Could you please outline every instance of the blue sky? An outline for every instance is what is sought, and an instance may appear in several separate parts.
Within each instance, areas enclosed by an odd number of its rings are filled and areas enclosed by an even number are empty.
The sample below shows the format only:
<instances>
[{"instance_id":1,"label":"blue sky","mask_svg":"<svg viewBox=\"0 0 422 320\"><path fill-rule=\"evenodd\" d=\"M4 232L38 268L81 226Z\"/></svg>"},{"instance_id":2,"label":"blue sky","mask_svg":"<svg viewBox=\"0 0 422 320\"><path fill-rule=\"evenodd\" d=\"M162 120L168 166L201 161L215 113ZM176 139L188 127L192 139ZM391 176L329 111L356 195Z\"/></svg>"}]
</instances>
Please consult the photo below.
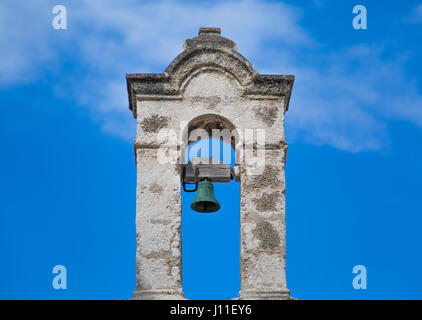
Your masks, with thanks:
<instances>
[{"instance_id":1,"label":"blue sky","mask_svg":"<svg viewBox=\"0 0 422 320\"><path fill-rule=\"evenodd\" d=\"M135 121L128 110L125 73L161 72L181 50L184 39L196 36L199 26L217 26L222 28L222 35L234 40L240 51L260 73L292 74L296 76L289 110L286 116L286 136L289 146L286 169L287 283L292 295L300 299L421 299L422 267L421 246L422 205L419 197L422 186L422 64L421 59L422 5L421 1L214 1L60 1L38 1L28 2L3 1L0 5L0 135L2 143L0 162L0 299L123 299L130 296L135 284L135 197L136 175L132 143L135 135ZM232 298L238 289L237 196L238 184L216 185L216 194L224 210L212 216L195 215L187 209L191 199L183 194L184 286L187 298ZM68 290L58 291L52 288L52 269L57 264L66 265L68 272ZM52 9L57 3L67 6L68 30L52 29ZM368 30L354 30L352 8L358 4L366 5L368 13ZM368 290L354 290L352 268L360 263L368 269Z\"/></svg>"}]
</instances>

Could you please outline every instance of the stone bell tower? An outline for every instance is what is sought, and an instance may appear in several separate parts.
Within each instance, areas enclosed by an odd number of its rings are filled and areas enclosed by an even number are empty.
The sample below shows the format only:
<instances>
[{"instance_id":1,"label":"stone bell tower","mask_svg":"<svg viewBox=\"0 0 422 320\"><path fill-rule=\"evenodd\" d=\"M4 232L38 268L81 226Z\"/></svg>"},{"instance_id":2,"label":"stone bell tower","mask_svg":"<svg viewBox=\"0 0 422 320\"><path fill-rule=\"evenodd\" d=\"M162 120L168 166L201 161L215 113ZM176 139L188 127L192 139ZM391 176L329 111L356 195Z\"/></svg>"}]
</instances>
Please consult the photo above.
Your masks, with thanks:
<instances>
[{"instance_id":1,"label":"stone bell tower","mask_svg":"<svg viewBox=\"0 0 422 320\"><path fill-rule=\"evenodd\" d=\"M182 204L181 199L181 165L184 161L184 153L189 143L187 138L194 129L201 129L210 132L214 129L226 129L233 133L232 145L236 151L236 174L240 180L240 284L239 299L289 299L290 295L286 285L285 198L285 177L284 170L287 148L284 132L284 116L288 108L294 77L290 75L263 75L254 70L249 61L238 52L235 42L220 36L220 28L200 28L198 37L186 40L182 51L161 74L130 74L126 76L130 107L137 122L137 135L134 144L137 169L136 228L137 240L136 263L136 290L133 294L133 299L184 299L182 284L181 225ZM246 161L247 148L255 152L261 151L266 163L261 170L255 170L256 163ZM260 151L258 144L247 142L248 130L259 130L265 133Z\"/></svg>"}]
</instances>

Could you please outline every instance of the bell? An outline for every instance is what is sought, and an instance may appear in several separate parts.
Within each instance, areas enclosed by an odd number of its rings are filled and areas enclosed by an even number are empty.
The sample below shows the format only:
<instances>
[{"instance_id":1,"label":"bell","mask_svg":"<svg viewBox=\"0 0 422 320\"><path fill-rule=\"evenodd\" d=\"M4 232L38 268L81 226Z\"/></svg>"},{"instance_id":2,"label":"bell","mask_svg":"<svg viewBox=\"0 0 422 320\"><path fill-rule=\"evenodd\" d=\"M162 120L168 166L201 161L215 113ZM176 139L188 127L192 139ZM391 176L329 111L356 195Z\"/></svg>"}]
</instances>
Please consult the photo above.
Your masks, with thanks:
<instances>
[{"instance_id":1,"label":"bell","mask_svg":"<svg viewBox=\"0 0 422 320\"><path fill-rule=\"evenodd\" d=\"M217 212L220 208L219 204L215 197L212 183L206 179L199 182L197 194L194 200L191 205L191 209L198 212L205 213Z\"/></svg>"}]
</instances>

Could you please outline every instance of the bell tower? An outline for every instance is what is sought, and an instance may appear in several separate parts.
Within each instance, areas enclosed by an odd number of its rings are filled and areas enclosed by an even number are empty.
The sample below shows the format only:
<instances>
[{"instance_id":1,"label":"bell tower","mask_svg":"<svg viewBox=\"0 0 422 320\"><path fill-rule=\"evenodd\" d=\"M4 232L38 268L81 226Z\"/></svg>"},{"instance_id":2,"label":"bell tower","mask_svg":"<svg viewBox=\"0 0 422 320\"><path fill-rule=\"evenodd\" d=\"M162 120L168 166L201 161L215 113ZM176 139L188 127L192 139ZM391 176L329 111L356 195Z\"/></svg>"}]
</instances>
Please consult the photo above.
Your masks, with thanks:
<instances>
[{"instance_id":1,"label":"bell tower","mask_svg":"<svg viewBox=\"0 0 422 320\"><path fill-rule=\"evenodd\" d=\"M284 134L284 116L288 108L294 77L290 75L260 75L238 51L235 42L221 36L219 28L200 28L198 37L186 40L182 51L170 64L163 73L151 74L139 73L126 75L130 109L137 120L137 133L134 145L137 170L136 221L136 290L133 294L133 299L184 299L182 284L181 223L183 182L189 181L198 182L201 178L209 178L201 181L224 182L234 178L240 181L240 290L238 299L289 299L290 295L286 285L285 198L285 182L284 167L286 159L287 145ZM236 167L231 170L217 164L192 167L184 162L184 152L193 137L210 135L216 130L230 136L228 140L236 150Z\"/></svg>"}]
</instances>

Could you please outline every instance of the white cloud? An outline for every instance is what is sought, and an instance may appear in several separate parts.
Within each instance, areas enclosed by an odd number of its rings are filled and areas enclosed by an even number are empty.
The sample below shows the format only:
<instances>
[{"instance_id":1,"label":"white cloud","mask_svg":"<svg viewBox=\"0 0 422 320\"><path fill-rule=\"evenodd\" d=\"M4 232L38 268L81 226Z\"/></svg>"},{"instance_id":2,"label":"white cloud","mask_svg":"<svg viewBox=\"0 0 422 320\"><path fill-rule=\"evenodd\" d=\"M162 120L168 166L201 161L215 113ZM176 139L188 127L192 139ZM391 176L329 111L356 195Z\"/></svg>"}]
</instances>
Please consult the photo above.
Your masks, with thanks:
<instances>
[{"instance_id":1,"label":"white cloud","mask_svg":"<svg viewBox=\"0 0 422 320\"><path fill-rule=\"evenodd\" d=\"M291 62L292 73L296 74L296 78L287 123L289 132L296 138L304 139L309 142L316 144L325 144L333 146L339 149L354 152L370 150L380 150L388 145L387 122L390 118L408 121L422 127L422 97L416 85L406 75L403 71L403 59L400 57L390 60L383 59L383 50L373 46L361 45L352 47L334 54L305 59L301 56L298 60L312 61L312 65L297 61Z\"/></svg>"},{"instance_id":2,"label":"white cloud","mask_svg":"<svg viewBox=\"0 0 422 320\"><path fill-rule=\"evenodd\" d=\"M59 69L62 60L76 62L74 72L60 81L57 90L68 94L76 99L77 103L92 110L94 118L102 122L104 131L122 137L132 139L135 132L134 122L127 108L128 104L124 74L136 72L161 72L181 50L184 40L195 36L200 26L217 26L222 28L222 34L236 42L241 53L252 61L260 73L296 74L296 79L287 120L289 139L302 139L310 143L319 145L324 144L352 152L382 149L388 143L387 130L387 120L392 118L406 120L422 126L421 96L415 84L404 74L400 58L385 60L382 50L374 46L355 46L331 53L322 50L314 39L301 27L300 22L303 13L300 9L281 3L252 0L247 1L191 2L122 0L118 2L94 0L89 1L75 0L66 4L68 13L68 31L54 31L51 26L53 5L40 0L26 4L9 2L0 4L0 39L7 39L7 44L0 53L0 85L18 84Z\"/></svg>"},{"instance_id":3,"label":"white cloud","mask_svg":"<svg viewBox=\"0 0 422 320\"><path fill-rule=\"evenodd\" d=\"M27 6L23 1L4 1L0 3L0 39L1 43L0 58L0 85L5 85L30 81L36 79L39 75L34 74L39 64L54 61L54 49L46 40L46 31L51 22L50 18L51 8L47 11L40 6L33 5ZM42 21L46 21L47 25L43 24Z\"/></svg>"}]
</instances>

